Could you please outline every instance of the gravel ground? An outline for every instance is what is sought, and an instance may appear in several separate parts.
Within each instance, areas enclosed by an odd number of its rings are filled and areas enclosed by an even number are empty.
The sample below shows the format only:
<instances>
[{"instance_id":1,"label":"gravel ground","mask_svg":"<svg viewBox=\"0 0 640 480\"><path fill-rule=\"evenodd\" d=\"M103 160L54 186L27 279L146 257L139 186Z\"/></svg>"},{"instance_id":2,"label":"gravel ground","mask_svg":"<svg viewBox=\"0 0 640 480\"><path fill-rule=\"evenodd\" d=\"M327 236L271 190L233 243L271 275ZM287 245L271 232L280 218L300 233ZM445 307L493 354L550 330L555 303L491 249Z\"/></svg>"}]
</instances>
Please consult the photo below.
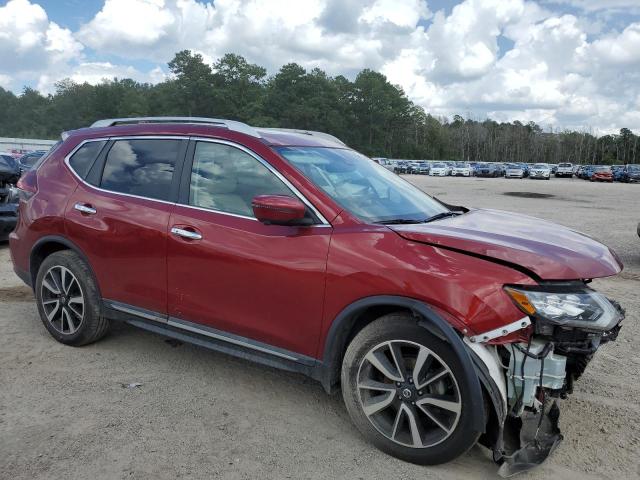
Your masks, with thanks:
<instances>
[{"instance_id":1,"label":"gravel ground","mask_svg":"<svg viewBox=\"0 0 640 480\"><path fill-rule=\"evenodd\" d=\"M328 397L316 383L295 374L285 373L184 344L173 346L162 337L118 324L102 342L78 349L56 344L40 323L31 291L12 273L7 244L0 246L0 406L0 479L226 478L230 479L333 478L366 479L373 478L494 479L496 470L486 450L478 446L451 464L429 468L412 465L386 456L364 441L350 422L339 396ZM640 319L640 239L635 234L640 215L640 185L599 184L567 179L546 181L406 176L408 180L449 203L510 210L549 219L587 233L615 248L625 264L625 271L617 277L594 282L595 286L621 302L627 310L627 320L617 342L601 349L571 397L561 404L561 426L566 440L543 466L518 478L618 479L640 477L640 364L638 323ZM526 198L530 193L551 195L544 198ZM122 384L141 383L137 388L122 388Z\"/></svg>"}]
</instances>

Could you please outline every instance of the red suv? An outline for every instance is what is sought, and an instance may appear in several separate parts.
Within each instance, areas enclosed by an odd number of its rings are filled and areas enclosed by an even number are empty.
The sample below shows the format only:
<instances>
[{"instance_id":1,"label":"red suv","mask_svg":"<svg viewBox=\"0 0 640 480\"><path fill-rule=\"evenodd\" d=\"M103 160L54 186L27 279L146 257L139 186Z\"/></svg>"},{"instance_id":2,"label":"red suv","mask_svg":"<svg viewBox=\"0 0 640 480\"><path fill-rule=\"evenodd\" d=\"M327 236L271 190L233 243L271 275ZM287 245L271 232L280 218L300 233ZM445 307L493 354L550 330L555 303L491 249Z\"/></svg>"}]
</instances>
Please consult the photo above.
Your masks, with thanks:
<instances>
[{"instance_id":1,"label":"red suv","mask_svg":"<svg viewBox=\"0 0 640 480\"><path fill-rule=\"evenodd\" d=\"M90 128L64 133L64 140L19 181L19 221L9 240L15 272L34 290L43 324L57 341L78 347L104 337L110 322L119 320L174 338L310 376L331 393L341 387L347 410L363 435L385 452L418 464L438 464L455 458L479 441L492 449L504 475L541 462L559 442L557 398L566 396L599 346L616 338L623 315L622 308L588 286L590 279L618 274L623 267L611 249L582 234L542 220L504 212L448 205L426 194L330 135L307 131L256 128L234 121L197 118L145 118L98 121Z\"/></svg>"}]
</instances>

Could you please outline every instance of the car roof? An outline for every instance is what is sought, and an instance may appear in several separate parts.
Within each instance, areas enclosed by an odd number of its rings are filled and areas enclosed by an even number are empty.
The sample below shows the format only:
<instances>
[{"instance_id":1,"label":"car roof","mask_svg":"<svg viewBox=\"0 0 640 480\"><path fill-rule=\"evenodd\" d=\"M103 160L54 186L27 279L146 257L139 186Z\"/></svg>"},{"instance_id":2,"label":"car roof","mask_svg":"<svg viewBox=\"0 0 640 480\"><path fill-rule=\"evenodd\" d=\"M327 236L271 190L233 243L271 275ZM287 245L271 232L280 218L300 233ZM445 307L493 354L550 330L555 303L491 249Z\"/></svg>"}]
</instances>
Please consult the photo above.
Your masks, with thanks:
<instances>
[{"instance_id":1,"label":"car roof","mask_svg":"<svg viewBox=\"0 0 640 480\"><path fill-rule=\"evenodd\" d=\"M160 117L149 117L136 119L114 119L95 122L91 127L74 130L63 134L63 138L70 136L82 136L88 138L141 135L167 135L194 136L237 139L237 134L243 134L254 138L269 146L275 147L284 146L325 147L346 148L345 144L339 139L327 133L300 129L285 129L253 127L239 122L213 119Z\"/></svg>"}]
</instances>

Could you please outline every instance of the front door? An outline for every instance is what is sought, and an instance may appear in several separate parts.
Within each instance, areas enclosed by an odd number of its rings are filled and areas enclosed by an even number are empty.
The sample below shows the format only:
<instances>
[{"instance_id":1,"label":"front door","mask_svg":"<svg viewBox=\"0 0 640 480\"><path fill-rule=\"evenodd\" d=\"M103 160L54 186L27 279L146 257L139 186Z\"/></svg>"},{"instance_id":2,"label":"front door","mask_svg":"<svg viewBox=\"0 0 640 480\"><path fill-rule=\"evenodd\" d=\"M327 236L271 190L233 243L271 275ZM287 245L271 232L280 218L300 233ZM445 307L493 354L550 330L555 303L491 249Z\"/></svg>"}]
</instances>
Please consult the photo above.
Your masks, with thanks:
<instances>
[{"instance_id":1,"label":"front door","mask_svg":"<svg viewBox=\"0 0 640 480\"><path fill-rule=\"evenodd\" d=\"M174 319L197 323L252 340L308 356L315 356L321 323L325 284L326 262L332 228L325 223L307 227L264 225L255 219L250 202L257 195L270 194L299 195L261 159L242 147L219 141L196 141L190 151L192 169L185 170L182 184L188 192L181 205L176 206L169 221L168 254L169 313ZM190 163L188 157L185 169Z\"/></svg>"}]
</instances>

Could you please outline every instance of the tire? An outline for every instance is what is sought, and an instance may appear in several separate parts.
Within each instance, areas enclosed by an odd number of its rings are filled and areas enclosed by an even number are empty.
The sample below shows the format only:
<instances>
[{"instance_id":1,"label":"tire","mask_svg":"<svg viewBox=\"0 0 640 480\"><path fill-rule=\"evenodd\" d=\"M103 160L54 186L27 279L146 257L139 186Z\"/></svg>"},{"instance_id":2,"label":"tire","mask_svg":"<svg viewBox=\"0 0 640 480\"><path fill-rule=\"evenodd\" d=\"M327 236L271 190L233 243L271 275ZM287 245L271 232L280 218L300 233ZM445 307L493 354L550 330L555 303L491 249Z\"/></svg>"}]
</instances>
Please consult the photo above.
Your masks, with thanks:
<instances>
[{"instance_id":1,"label":"tire","mask_svg":"<svg viewBox=\"0 0 640 480\"><path fill-rule=\"evenodd\" d=\"M462 367L459 359L445 342L435 337L422 327L418 326L414 317L404 314L388 314L364 327L349 344L342 364L341 381L343 398L351 419L365 438L385 453L412 463L424 465L434 465L448 462L463 454L475 444L480 434L472 425L471 410L464 407L483 400L471 398L468 385L463 382ZM386 376L368 360L377 358L386 358L396 375L396 379ZM399 369L395 361L392 367L390 352L392 348L404 358L405 374L398 377ZM417 370L420 385L412 379L419 358L431 359L422 363L423 368ZM379 397L387 405L374 412ZM419 427L411 429L411 417ZM440 402L437 407L431 402ZM369 412L369 417L365 411L365 405Z\"/></svg>"},{"instance_id":2,"label":"tire","mask_svg":"<svg viewBox=\"0 0 640 480\"><path fill-rule=\"evenodd\" d=\"M70 250L64 250L52 254L45 259L40 266L36 279L35 290L39 314L44 325L52 336L61 343L73 346L80 346L95 342L104 336L108 332L109 321L104 317L100 293L89 266L78 254Z\"/></svg>"}]
</instances>

